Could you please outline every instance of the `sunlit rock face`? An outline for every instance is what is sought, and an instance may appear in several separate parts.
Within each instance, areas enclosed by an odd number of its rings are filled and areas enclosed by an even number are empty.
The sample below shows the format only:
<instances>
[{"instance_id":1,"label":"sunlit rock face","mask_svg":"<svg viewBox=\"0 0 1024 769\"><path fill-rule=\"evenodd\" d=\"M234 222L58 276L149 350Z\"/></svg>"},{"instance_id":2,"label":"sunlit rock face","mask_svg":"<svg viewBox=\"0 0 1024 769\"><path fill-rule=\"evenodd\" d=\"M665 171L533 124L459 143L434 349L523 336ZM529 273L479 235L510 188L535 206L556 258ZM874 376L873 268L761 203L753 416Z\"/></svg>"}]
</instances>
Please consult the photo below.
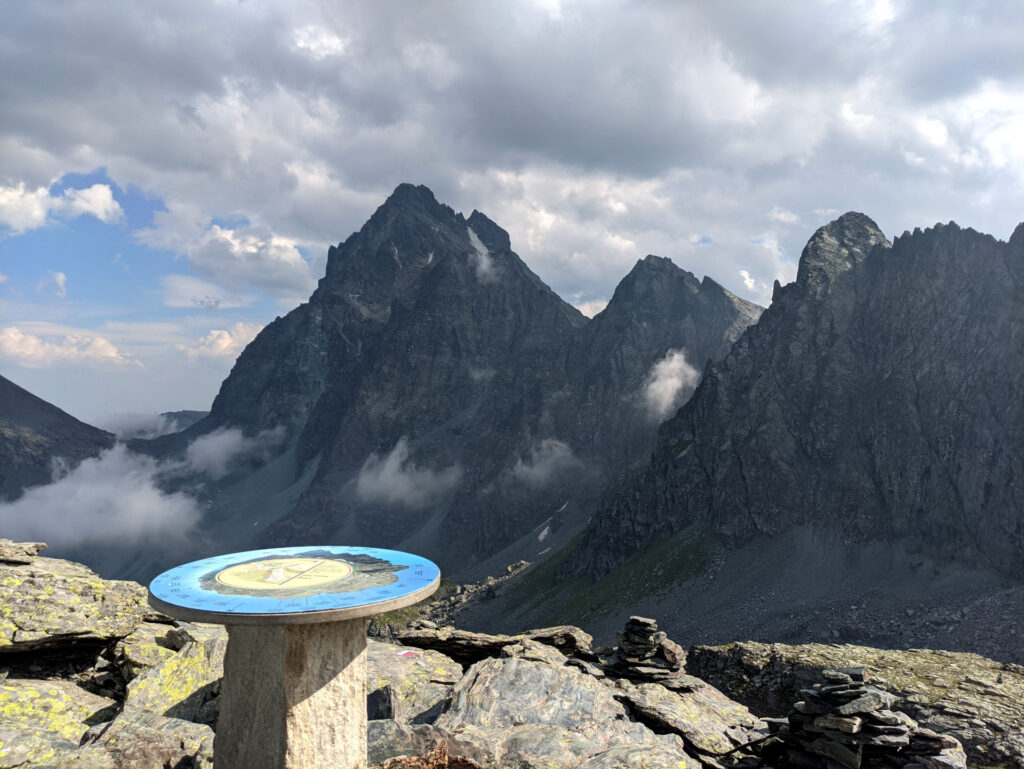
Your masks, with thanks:
<instances>
[{"instance_id":1,"label":"sunlit rock face","mask_svg":"<svg viewBox=\"0 0 1024 769\"><path fill-rule=\"evenodd\" d=\"M650 466L597 517L571 562L573 571L603 574L652 540L695 524L723 543L742 544L804 525L844 542L890 542L906 549L1020 576L1024 567L1024 293L1024 225L1006 243L952 223L906 234L889 243L874 223L862 214L849 213L817 231L803 252L796 282L776 289L772 305L719 362L710 367L689 403L661 427Z\"/></svg>"},{"instance_id":2,"label":"sunlit rock face","mask_svg":"<svg viewBox=\"0 0 1024 769\"><path fill-rule=\"evenodd\" d=\"M184 432L151 445L166 453L199 436L224 428L241 428L248 436L272 429L281 431L278 469L257 494L242 471L222 480L203 525L225 547L335 541L415 549L457 573L510 546L500 565L556 549L581 529L603 493L650 451L657 426L688 398L708 361L719 359L762 309L732 295L709 278L702 282L664 258L646 257L625 278L605 310L591 321L556 295L512 252L508 233L477 210L467 217L438 202L427 188L401 184L359 231L329 251L326 274L307 303L267 326L245 350L221 388L208 417Z\"/></svg>"}]
</instances>

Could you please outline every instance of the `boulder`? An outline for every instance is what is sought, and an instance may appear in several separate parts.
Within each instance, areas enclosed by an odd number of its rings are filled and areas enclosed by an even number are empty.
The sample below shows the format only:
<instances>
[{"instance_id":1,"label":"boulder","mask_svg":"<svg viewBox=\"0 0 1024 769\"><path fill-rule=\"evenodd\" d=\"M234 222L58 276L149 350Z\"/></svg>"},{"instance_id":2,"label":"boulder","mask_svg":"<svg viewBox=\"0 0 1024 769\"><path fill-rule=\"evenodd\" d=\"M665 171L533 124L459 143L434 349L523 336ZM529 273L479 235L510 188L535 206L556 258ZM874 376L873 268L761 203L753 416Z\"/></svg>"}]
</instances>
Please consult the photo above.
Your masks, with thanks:
<instances>
[{"instance_id":1,"label":"boulder","mask_svg":"<svg viewBox=\"0 0 1024 769\"><path fill-rule=\"evenodd\" d=\"M55 751L52 756L31 764L32 769L155 769L169 767L176 769L213 769L213 734L210 727L139 710L127 714L123 714L99 730L79 748Z\"/></svg>"},{"instance_id":2,"label":"boulder","mask_svg":"<svg viewBox=\"0 0 1024 769\"><path fill-rule=\"evenodd\" d=\"M683 742L677 735L657 735L631 718L628 709L615 698L612 687L570 665L529 659L510 650L507 657L485 659L473 665L454 688L450 702L436 725L460 739L472 743L485 752L489 761L501 766L544 767L577 767L583 760L618 746L636 746L659 747L678 756L677 761L685 761Z\"/></svg>"},{"instance_id":3,"label":"boulder","mask_svg":"<svg viewBox=\"0 0 1024 769\"><path fill-rule=\"evenodd\" d=\"M591 757L579 765L578 769L698 769L702 766L700 762L686 755L680 756L678 751L670 748L631 745L615 747Z\"/></svg>"},{"instance_id":4,"label":"boulder","mask_svg":"<svg viewBox=\"0 0 1024 769\"><path fill-rule=\"evenodd\" d=\"M532 640L554 647L567 656L579 656L585 659L596 659L591 651L592 637L577 627L571 626L560 626L529 631L514 635L493 635L460 630L453 627L435 628L423 626L411 627L395 634L397 640L403 645L435 650L444 654L465 666L469 666L486 658L499 656L503 648L524 640Z\"/></svg>"},{"instance_id":5,"label":"boulder","mask_svg":"<svg viewBox=\"0 0 1024 769\"><path fill-rule=\"evenodd\" d=\"M53 680L16 679L7 678L0 688L0 769L22 766L25 762L41 760L62 748L75 748L94 720L112 716L117 702L91 693L69 681Z\"/></svg>"},{"instance_id":6,"label":"boulder","mask_svg":"<svg viewBox=\"0 0 1024 769\"><path fill-rule=\"evenodd\" d=\"M659 731L667 731L680 735L688 747L705 755L720 756L730 753L738 747L759 739L767 734L766 725L745 707L729 699L713 687L701 681L687 677L692 682L690 686L681 686L675 691L656 683L631 683L624 681L617 681L615 698L627 705L637 719Z\"/></svg>"},{"instance_id":7,"label":"boulder","mask_svg":"<svg viewBox=\"0 0 1024 769\"><path fill-rule=\"evenodd\" d=\"M402 722L429 721L435 719L452 686L463 676L462 666L445 655L433 650L412 648L369 640L367 651L367 689L369 718L393 719Z\"/></svg>"},{"instance_id":8,"label":"boulder","mask_svg":"<svg viewBox=\"0 0 1024 769\"><path fill-rule=\"evenodd\" d=\"M144 671L129 683L124 704L124 713L140 710L171 718L212 725L216 722L217 712L216 699L219 695L226 641L215 639L200 643L190 642L181 650L159 664Z\"/></svg>"},{"instance_id":9,"label":"boulder","mask_svg":"<svg viewBox=\"0 0 1024 769\"><path fill-rule=\"evenodd\" d=\"M102 579L84 565L59 559L34 557L28 562L0 561L0 653L26 651L66 645L73 642L106 642L126 636L133 632L149 612L145 588L134 582Z\"/></svg>"},{"instance_id":10,"label":"boulder","mask_svg":"<svg viewBox=\"0 0 1024 769\"><path fill-rule=\"evenodd\" d=\"M115 647L115 662L125 681L130 681L143 671L157 665L174 656L179 647L175 646L168 638L168 633L176 628L172 625L153 622L141 622L134 631L120 640Z\"/></svg>"},{"instance_id":11,"label":"boulder","mask_svg":"<svg viewBox=\"0 0 1024 769\"><path fill-rule=\"evenodd\" d=\"M24 542L20 543L7 539L0 538L0 562L5 562L11 564L30 564L36 557L40 551L46 548L46 544L41 542Z\"/></svg>"},{"instance_id":12,"label":"boulder","mask_svg":"<svg viewBox=\"0 0 1024 769\"><path fill-rule=\"evenodd\" d=\"M862 667L876 688L894 695L898 706L922 728L955 738L962 744L970 765L1024 767L1024 667L1009 663L1000 663L974 654L920 649L884 650L852 645L792 645L745 642L719 646L694 646L688 652L686 671L707 681L760 715L782 715L803 699L801 692L821 679L824 671L853 666Z\"/></svg>"}]
</instances>

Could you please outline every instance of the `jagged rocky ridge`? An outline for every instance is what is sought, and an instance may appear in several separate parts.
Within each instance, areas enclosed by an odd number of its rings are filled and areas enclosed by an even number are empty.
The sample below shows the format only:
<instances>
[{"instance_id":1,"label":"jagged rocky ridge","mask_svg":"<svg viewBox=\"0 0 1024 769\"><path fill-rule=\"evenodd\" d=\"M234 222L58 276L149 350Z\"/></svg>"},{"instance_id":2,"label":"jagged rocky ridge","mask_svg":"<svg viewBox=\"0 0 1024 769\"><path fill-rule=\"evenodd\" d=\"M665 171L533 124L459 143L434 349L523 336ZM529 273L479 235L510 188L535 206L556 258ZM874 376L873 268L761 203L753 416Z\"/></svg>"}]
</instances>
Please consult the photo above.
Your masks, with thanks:
<instances>
[{"instance_id":1,"label":"jagged rocky ridge","mask_svg":"<svg viewBox=\"0 0 1024 769\"><path fill-rule=\"evenodd\" d=\"M896 667L902 682L930 674L915 654L843 647L775 647L757 654L754 645L689 650L690 659L648 619L636 617L623 632L624 644L615 649L596 647L579 628L559 627L508 636L477 634L420 623L399 633L400 645L371 640L368 651L369 764L378 765L393 757L432 754L434 763L410 757L399 766L512 766L557 769L634 767L716 769L733 765L754 769L774 754L766 722L693 673L711 676L754 700L758 715L785 715L795 688L820 692L836 684L834 668L861 664L879 695L870 702L843 689L834 696L876 721L909 721L897 712L910 705L925 718L924 699L882 676L886 664ZM6 622L43 628L49 613L68 615L41 646L41 637L0 642L0 767L130 769L210 767L214 759L217 707L226 635L222 627L174 621L145 608L142 586L101 580L80 565L39 556L37 546L0 541L0 596ZM933 732L905 730L911 744L886 746L894 766L918 761L934 769L963 767L961 740L972 763L996 767L1024 767L1024 747L1012 725L1024 720L1024 670L969 655L948 655L949 681L931 681L930 686L959 686L956 713L951 706L928 723ZM99 625L100 610L84 611L76 628L70 606L99 608L114 595L133 596L119 606L122 625ZM28 586L39 591L40 600L19 600ZM811 741L847 739L824 731ZM90 590L68 590L71 576ZM439 752L458 760L437 764ZM979 738L987 724L988 742Z\"/></svg>"},{"instance_id":2,"label":"jagged rocky ridge","mask_svg":"<svg viewBox=\"0 0 1024 769\"><path fill-rule=\"evenodd\" d=\"M401 184L358 233L329 251L326 274L308 302L271 324L243 351L205 418L184 432L134 447L156 453L180 452L188 441L221 428L240 428L250 435L277 428L285 434L270 468L246 468L210 489L206 534L220 548L330 540L414 549L436 559L449 572L462 570L519 541L518 551L504 555L501 564L560 545L579 530L606 487L649 453L658 420L647 413L641 393L653 364L678 349L698 371L721 356L762 309L731 294L707 277L702 282L665 259L649 255L623 280L606 309L591 321L558 297L511 250L508 234L477 210L467 218L438 202L427 188Z\"/></svg>"},{"instance_id":3,"label":"jagged rocky ridge","mask_svg":"<svg viewBox=\"0 0 1024 769\"><path fill-rule=\"evenodd\" d=\"M646 544L692 525L732 547L803 526L845 542L889 542L939 558L990 568L1018 577L1024 575L1024 400L1024 224L1006 243L952 223L907 233L890 244L872 220L861 214L848 213L816 232L802 254L796 282L775 289L772 305L719 362L709 368L691 400L660 429L651 464L596 517L566 570L601 576Z\"/></svg>"},{"instance_id":4,"label":"jagged rocky ridge","mask_svg":"<svg viewBox=\"0 0 1024 769\"><path fill-rule=\"evenodd\" d=\"M53 473L53 462L59 458L72 466L85 458L95 456L113 444L115 438L112 434L84 423L51 404L34 395L0 375L0 501L9 501L18 497L26 487L50 483Z\"/></svg>"}]
</instances>

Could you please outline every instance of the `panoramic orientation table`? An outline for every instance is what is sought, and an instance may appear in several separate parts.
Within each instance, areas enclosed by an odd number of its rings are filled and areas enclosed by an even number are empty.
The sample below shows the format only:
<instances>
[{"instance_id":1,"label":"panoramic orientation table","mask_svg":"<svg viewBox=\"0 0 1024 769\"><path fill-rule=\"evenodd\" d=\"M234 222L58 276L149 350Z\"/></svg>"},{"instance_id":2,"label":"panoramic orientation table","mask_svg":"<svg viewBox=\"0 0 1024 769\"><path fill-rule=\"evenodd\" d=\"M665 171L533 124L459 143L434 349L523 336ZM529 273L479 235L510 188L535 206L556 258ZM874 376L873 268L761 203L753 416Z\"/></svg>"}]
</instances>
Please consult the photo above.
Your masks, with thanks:
<instances>
[{"instance_id":1,"label":"panoramic orientation table","mask_svg":"<svg viewBox=\"0 0 1024 769\"><path fill-rule=\"evenodd\" d=\"M216 769L353 769L366 767L366 617L410 605L431 595L440 583L439 567L425 558L393 550L338 546L309 546L258 550L213 557L178 566L157 576L149 585L149 603L154 609L179 619L227 625L228 637L215 742Z\"/></svg>"}]
</instances>

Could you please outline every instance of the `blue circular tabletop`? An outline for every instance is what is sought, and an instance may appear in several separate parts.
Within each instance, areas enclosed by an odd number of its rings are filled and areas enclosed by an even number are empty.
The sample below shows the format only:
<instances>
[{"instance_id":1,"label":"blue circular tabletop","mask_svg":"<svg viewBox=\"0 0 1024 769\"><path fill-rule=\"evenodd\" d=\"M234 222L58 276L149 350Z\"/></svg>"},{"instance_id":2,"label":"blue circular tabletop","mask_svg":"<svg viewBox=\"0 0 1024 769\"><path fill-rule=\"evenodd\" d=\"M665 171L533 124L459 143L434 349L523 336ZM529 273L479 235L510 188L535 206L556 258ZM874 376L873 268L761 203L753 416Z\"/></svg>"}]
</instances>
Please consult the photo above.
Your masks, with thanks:
<instances>
[{"instance_id":1,"label":"blue circular tabletop","mask_svg":"<svg viewBox=\"0 0 1024 769\"><path fill-rule=\"evenodd\" d=\"M440 580L440 571L434 563L422 557L398 551L374 548L337 546L306 546L256 550L217 556L181 565L158 575L149 585L149 602L156 610L180 619L228 624L291 624L340 621L393 610L422 600L435 592Z\"/></svg>"}]
</instances>

